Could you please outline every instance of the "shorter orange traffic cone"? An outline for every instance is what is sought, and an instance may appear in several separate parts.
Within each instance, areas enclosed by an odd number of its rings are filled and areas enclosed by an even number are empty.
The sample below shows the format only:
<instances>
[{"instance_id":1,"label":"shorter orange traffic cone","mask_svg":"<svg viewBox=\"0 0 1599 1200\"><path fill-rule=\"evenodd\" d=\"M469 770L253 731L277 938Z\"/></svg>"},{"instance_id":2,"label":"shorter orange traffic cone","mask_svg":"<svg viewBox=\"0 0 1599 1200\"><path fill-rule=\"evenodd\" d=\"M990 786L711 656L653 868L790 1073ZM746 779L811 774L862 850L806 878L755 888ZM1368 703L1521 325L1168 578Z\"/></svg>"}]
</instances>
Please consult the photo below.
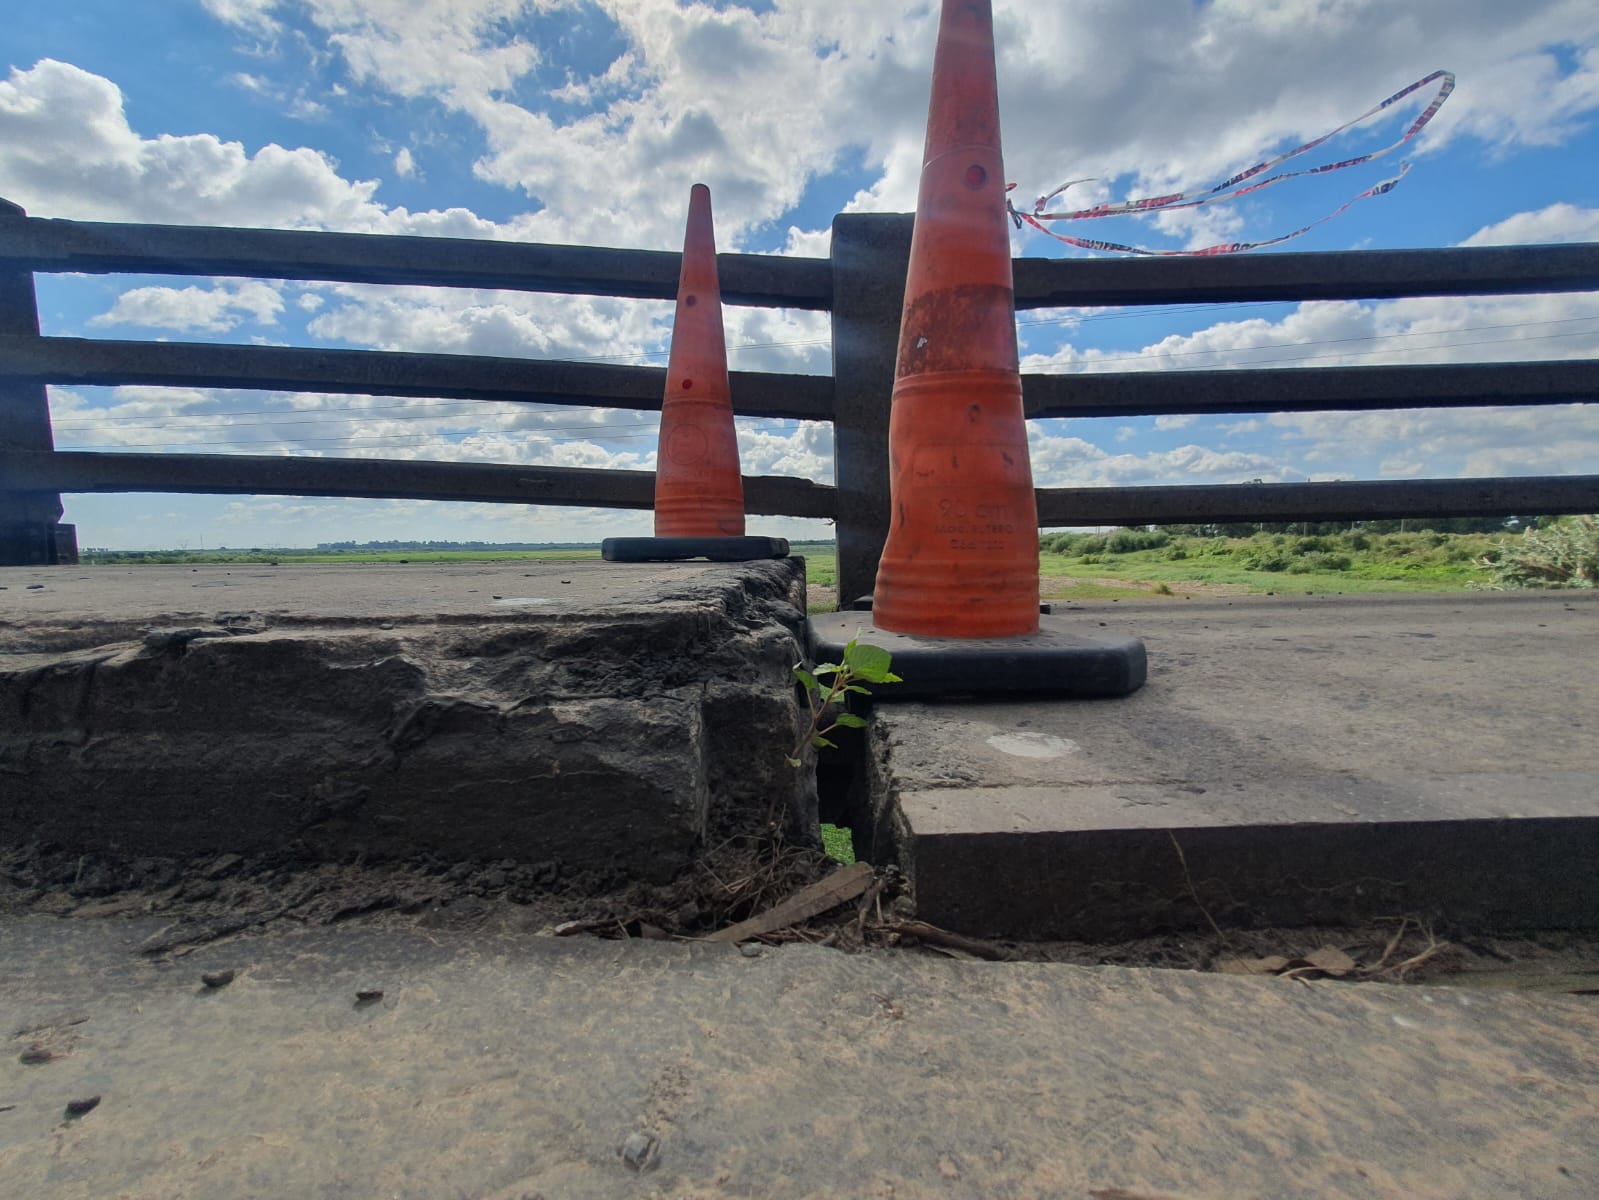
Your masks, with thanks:
<instances>
[{"instance_id":1,"label":"shorter orange traffic cone","mask_svg":"<svg viewBox=\"0 0 1599 1200\"><path fill-rule=\"evenodd\" d=\"M658 537L740 537L745 531L742 484L731 402L709 188L697 183L691 193L660 431L655 499L655 532Z\"/></svg>"},{"instance_id":2,"label":"shorter orange traffic cone","mask_svg":"<svg viewBox=\"0 0 1599 1200\"><path fill-rule=\"evenodd\" d=\"M786 540L746 536L742 481L730 393L710 194L707 186L696 183L691 191L657 454L654 522L655 538L607 538L602 544L602 557L612 561L668 560L703 557L726 561L787 556Z\"/></svg>"}]
</instances>

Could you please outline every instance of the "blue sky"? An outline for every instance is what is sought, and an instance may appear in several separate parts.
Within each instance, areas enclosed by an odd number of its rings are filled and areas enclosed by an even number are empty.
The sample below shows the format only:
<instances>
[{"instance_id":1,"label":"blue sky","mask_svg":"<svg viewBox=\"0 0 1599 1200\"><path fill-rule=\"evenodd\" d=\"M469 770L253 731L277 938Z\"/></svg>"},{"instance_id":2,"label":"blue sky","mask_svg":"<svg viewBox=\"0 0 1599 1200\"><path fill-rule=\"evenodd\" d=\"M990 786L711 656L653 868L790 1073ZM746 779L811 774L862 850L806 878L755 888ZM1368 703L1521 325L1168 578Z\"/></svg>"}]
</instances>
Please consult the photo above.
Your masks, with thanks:
<instances>
[{"instance_id":1,"label":"blue sky","mask_svg":"<svg viewBox=\"0 0 1599 1200\"><path fill-rule=\"evenodd\" d=\"M0 28L0 193L37 216L425 234L678 249L690 184L711 185L721 249L825 255L833 213L913 208L937 7L926 0L721 0L66 0L26 7ZM1029 199L1070 178L1095 177L1070 194L1082 204L1209 186L1265 156L1327 131L1439 67L1456 72L1459 88L1416 142L1381 161L1188 213L1077 224L1063 231L1172 249L1272 237L1323 215L1411 160L1414 169L1392 194L1364 201L1281 251L1599 240L1599 8L1589 0L1068 0L1047 4L995 0L1007 175ZM44 331L61 335L435 350L662 364L670 335L671 305L593 298L208 279L38 277ZM1599 424L1591 405L1552 408L1035 422L1031 432L1035 480L1057 486L1599 472ZM1588 295L1021 313L1024 370L1057 372L1595 357L1599 352L1599 297ZM51 389L58 447L420 458L648 469L656 447L654 418L631 412L162 388ZM348 539L584 540L649 531L648 513L281 497L67 496L82 546L287 546ZM830 355L825 315L727 308L733 368L826 372ZM826 425L740 421L744 471L831 480L831 431ZM1392 143L1425 103L1426 92L1293 165L1359 154ZM1082 254L1027 230L1015 236L1017 254L1062 258ZM823 523L760 518L757 532L828 536Z\"/></svg>"}]
</instances>

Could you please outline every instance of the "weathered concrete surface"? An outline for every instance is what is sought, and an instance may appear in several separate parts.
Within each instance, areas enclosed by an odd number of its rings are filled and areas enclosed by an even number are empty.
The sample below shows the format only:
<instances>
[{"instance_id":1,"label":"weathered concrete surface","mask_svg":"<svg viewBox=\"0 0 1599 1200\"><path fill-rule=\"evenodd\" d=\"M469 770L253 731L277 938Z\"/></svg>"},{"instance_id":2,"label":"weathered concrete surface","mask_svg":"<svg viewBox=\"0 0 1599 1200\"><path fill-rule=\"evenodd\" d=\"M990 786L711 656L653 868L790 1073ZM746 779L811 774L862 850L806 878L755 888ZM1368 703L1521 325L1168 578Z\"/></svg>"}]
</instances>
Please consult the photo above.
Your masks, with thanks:
<instances>
[{"instance_id":1,"label":"weathered concrete surface","mask_svg":"<svg viewBox=\"0 0 1599 1200\"><path fill-rule=\"evenodd\" d=\"M1193 895L1222 923L1293 924L1358 921L1401 913L1432 913L1482 925L1599 926L1599 595L1571 593L1384 597L1242 597L1226 600L1082 605L1066 611L1094 632L1140 636L1148 646L1151 676L1145 689L1125 699L1073 702L1029 698L981 703L882 702L873 716L874 794L881 835L897 837L925 920L974 933L1056 937L1114 937L1206 923Z\"/></svg>"},{"instance_id":2,"label":"weathered concrete surface","mask_svg":"<svg viewBox=\"0 0 1599 1200\"><path fill-rule=\"evenodd\" d=\"M332 855L358 849L385 856L418 851L550 861L662 880L686 864L717 806L767 809L774 796L790 798L796 822L814 824L814 796L783 760L798 725L789 667L798 659L804 589L799 559L735 565L631 565L559 562L403 566L54 568L0 570L0 841L47 840L86 850L170 855L267 849L299 839Z\"/></svg>"},{"instance_id":3,"label":"weathered concrete surface","mask_svg":"<svg viewBox=\"0 0 1599 1200\"><path fill-rule=\"evenodd\" d=\"M25 919L0 925L0 1004L8 1040L0 1075L0 1195L20 1197L233 1200L234 1196L479 1198L920 1196L997 1198L1158 1197L1191 1200L1310 1197L1588 1199L1599 1192L1599 1009L1588 1000L1031 964L972 964L890 954L853 957L801 945L747 958L731 947L339 930L282 934L210 947L158 967L135 953L156 923ZM632 1134L659 1139L642 1175L625 1166L618 1151ZM235 969L233 983L208 992L201 972ZM98 1107L65 1120L67 1102L99 1096ZM62 1057L30 1066L18 1060L32 1046ZM357 1005L357 990L382 990L381 1000Z\"/></svg>"}]
</instances>

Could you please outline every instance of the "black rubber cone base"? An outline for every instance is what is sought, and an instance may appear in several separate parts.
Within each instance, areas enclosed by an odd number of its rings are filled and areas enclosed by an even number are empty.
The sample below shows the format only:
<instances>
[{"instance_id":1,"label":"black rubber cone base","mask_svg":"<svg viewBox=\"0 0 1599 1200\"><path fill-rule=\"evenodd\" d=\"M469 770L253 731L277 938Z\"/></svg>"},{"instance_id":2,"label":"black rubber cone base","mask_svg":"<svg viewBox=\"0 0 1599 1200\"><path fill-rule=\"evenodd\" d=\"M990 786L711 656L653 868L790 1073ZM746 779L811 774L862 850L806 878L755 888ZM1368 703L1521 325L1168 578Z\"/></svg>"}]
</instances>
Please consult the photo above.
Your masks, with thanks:
<instances>
[{"instance_id":1,"label":"black rubber cone base","mask_svg":"<svg viewBox=\"0 0 1599 1200\"><path fill-rule=\"evenodd\" d=\"M1081 634L1066 616L1042 616L1039 633L1010 638L974 639L932 637L878 630L863 611L814 615L808 622L812 661L841 662L845 646L852 638L890 651L893 672L902 677L902 683L869 685L874 698L1010 693L1043 693L1082 698L1103 698L1127 695L1143 685L1147 676L1146 650L1139 639L1095 637Z\"/></svg>"},{"instance_id":2,"label":"black rubber cone base","mask_svg":"<svg viewBox=\"0 0 1599 1200\"><path fill-rule=\"evenodd\" d=\"M604 539L602 543L602 557L605 561L626 562L677 561L699 558L720 562L731 562L783 558L789 556L789 544L786 539L760 536L729 536L725 537L629 537Z\"/></svg>"},{"instance_id":3,"label":"black rubber cone base","mask_svg":"<svg viewBox=\"0 0 1599 1200\"><path fill-rule=\"evenodd\" d=\"M856 611L871 612L874 606L874 597L871 593L855 598L850 607ZM1053 613L1052 603L1047 601L1041 601L1039 607L1040 613L1045 615Z\"/></svg>"}]
</instances>

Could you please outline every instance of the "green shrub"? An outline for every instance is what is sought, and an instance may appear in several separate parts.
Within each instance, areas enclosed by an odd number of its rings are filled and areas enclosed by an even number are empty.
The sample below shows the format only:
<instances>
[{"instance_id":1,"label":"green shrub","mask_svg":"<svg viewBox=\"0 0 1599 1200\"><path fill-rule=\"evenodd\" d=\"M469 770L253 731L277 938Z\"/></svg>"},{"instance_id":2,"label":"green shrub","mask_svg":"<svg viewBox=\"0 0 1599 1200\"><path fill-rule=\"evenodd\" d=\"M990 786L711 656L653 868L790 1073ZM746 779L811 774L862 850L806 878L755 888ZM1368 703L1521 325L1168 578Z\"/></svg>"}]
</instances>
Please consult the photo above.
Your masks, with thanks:
<instances>
[{"instance_id":1,"label":"green shrub","mask_svg":"<svg viewBox=\"0 0 1599 1200\"><path fill-rule=\"evenodd\" d=\"M1109 535L1105 540L1104 550L1109 553L1120 554L1159 548L1167 545L1171 536L1163 530L1119 529Z\"/></svg>"},{"instance_id":2,"label":"green shrub","mask_svg":"<svg viewBox=\"0 0 1599 1200\"><path fill-rule=\"evenodd\" d=\"M1239 555L1238 564L1245 569L1269 572L1282 572L1298 561L1294 556L1287 555L1277 548L1268 545L1246 549Z\"/></svg>"},{"instance_id":3,"label":"green shrub","mask_svg":"<svg viewBox=\"0 0 1599 1200\"><path fill-rule=\"evenodd\" d=\"M1312 552L1298 557L1291 562L1287 569L1289 573L1298 574L1345 571L1351 568L1353 561L1349 555L1326 552Z\"/></svg>"},{"instance_id":4,"label":"green shrub","mask_svg":"<svg viewBox=\"0 0 1599 1200\"><path fill-rule=\"evenodd\" d=\"M1041 540L1041 549L1047 552L1069 557L1101 553L1105 551L1106 538L1101 535L1082 533L1062 533L1052 535Z\"/></svg>"},{"instance_id":5,"label":"green shrub","mask_svg":"<svg viewBox=\"0 0 1599 1200\"><path fill-rule=\"evenodd\" d=\"M1593 515L1562 519L1543 528L1529 528L1521 535L1508 538L1499 543L1497 557L1482 560L1482 567L1493 574L1490 586L1501 588L1526 587L1572 587L1593 588L1599 585L1599 519Z\"/></svg>"}]
</instances>

